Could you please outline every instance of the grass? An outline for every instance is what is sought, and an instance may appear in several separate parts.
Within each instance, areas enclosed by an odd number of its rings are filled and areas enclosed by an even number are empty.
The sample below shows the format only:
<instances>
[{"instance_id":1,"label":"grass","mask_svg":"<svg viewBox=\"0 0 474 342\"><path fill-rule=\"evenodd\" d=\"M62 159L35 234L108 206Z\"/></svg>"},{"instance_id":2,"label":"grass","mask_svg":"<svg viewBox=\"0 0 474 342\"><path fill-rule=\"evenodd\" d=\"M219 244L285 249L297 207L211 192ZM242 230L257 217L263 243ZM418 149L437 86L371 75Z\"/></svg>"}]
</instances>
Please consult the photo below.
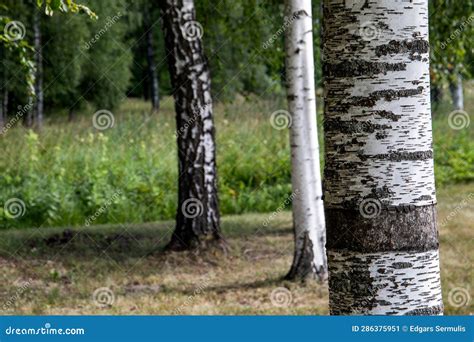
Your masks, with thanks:
<instances>
[{"instance_id":1,"label":"grass","mask_svg":"<svg viewBox=\"0 0 474 342\"><path fill-rule=\"evenodd\" d=\"M111 225L84 227L71 230L67 228L16 229L0 232L0 306L4 314L131 314L277 314L300 315L328 314L327 303L328 290L326 285L292 283L281 280L289 268L292 257L293 242L290 211L276 214L249 214L224 217L223 229L230 245L230 251L225 255L218 251L162 254L161 249L168 240L173 227L173 222L161 222L133 225ZM439 191L438 217L440 237L442 280L446 314L473 314L472 288L473 276L472 272L474 217L472 206L474 199L474 184L447 186ZM107 287L114 293L113 304L99 307L93 299L94 290ZM288 305L280 307L272 304L271 293L282 288L289 290Z\"/></svg>"},{"instance_id":2,"label":"grass","mask_svg":"<svg viewBox=\"0 0 474 342\"><path fill-rule=\"evenodd\" d=\"M41 133L37 134L20 126L9 130L0 140L0 229L57 226L81 226L92 215L107 205L107 210L95 220L95 224L116 223L140 223L174 218L177 200L176 191L177 169L173 99L164 97L159 115L149 115L149 104L136 100L127 100L114 113L114 126L101 132L92 125L92 109L87 109L73 122L67 122L65 112L51 117ZM217 135L217 155L221 209L224 215L257 212L271 212L281 204L274 200L291 194L290 156L288 130L278 130L273 127L270 119L273 112L287 108L282 99L237 98L233 103L217 104L215 108ZM433 128L437 186L474 181L474 125L458 130L451 129L447 120L452 106L446 99L435 111ZM4 210L4 203L12 199L22 200L25 210L21 217L12 220ZM473 122L474 94L474 83L466 83L465 106Z\"/></svg>"}]
</instances>

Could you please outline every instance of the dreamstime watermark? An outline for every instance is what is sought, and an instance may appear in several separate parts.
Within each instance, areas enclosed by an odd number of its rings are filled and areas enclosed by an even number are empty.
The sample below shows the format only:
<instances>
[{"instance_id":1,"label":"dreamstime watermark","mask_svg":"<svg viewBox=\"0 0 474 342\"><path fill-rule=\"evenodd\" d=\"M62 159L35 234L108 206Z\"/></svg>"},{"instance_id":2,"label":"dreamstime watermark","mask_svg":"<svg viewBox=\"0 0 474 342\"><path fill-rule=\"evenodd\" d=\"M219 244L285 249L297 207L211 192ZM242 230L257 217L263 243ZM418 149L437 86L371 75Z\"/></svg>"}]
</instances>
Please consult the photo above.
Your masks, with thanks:
<instances>
[{"instance_id":1,"label":"dreamstime watermark","mask_svg":"<svg viewBox=\"0 0 474 342\"><path fill-rule=\"evenodd\" d=\"M198 106L194 108L192 112L192 116L174 133L175 137L181 136L189 127L193 125L196 121L202 114L210 105L210 103L203 105L202 107Z\"/></svg>"},{"instance_id":2,"label":"dreamstime watermark","mask_svg":"<svg viewBox=\"0 0 474 342\"><path fill-rule=\"evenodd\" d=\"M468 289L461 287L455 287L450 290L448 294L448 301L450 305L456 308L459 308L464 306L468 306L471 300L471 296L468 290Z\"/></svg>"},{"instance_id":3,"label":"dreamstime watermark","mask_svg":"<svg viewBox=\"0 0 474 342\"><path fill-rule=\"evenodd\" d=\"M201 24L197 21L187 21L183 26L182 31L183 29L183 34L186 40L191 41L193 41L202 38L203 34L204 34L204 30Z\"/></svg>"},{"instance_id":4,"label":"dreamstime watermark","mask_svg":"<svg viewBox=\"0 0 474 342\"><path fill-rule=\"evenodd\" d=\"M280 307L286 307L290 306L293 300L293 298L292 294L290 290L284 287L277 287L271 292L270 296L270 300L273 306Z\"/></svg>"},{"instance_id":5,"label":"dreamstime watermark","mask_svg":"<svg viewBox=\"0 0 474 342\"><path fill-rule=\"evenodd\" d=\"M199 199L195 198L189 198L184 201L181 206L181 210L183 214L186 218L195 218L202 215L204 211L203 204Z\"/></svg>"},{"instance_id":6,"label":"dreamstime watermark","mask_svg":"<svg viewBox=\"0 0 474 342\"><path fill-rule=\"evenodd\" d=\"M85 335L85 329L81 328L53 328L50 323L44 323L44 327L36 328L17 328L10 326L5 329L5 334L8 335Z\"/></svg>"},{"instance_id":7,"label":"dreamstime watermark","mask_svg":"<svg viewBox=\"0 0 474 342\"><path fill-rule=\"evenodd\" d=\"M113 127L115 123L115 118L112 112L111 112L107 110L103 109L94 113L93 118L93 126L97 129L102 131Z\"/></svg>"},{"instance_id":8,"label":"dreamstime watermark","mask_svg":"<svg viewBox=\"0 0 474 342\"><path fill-rule=\"evenodd\" d=\"M106 212L108 208L112 205L117 198L122 195L122 191L118 190L108 199L107 200L104 205L103 205L92 215L87 218L85 222L85 226L89 226L101 215Z\"/></svg>"},{"instance_id":9,"label":"dreamstime watermark","mask_svg":"<svg viewBox=\"0 0 474 342\"><path fill-rule=\"evenodd\" d=\"M266 49L272 46L275 41L281 36L296 19L298 19L299 13L294 13L291 17L287 18L284 19L284 23L283 24L268 40L263 43L262 48Z\"/></svg>"},{"instance_id":10,"label":"dreamstime watermark","mask_svg":"<svg viewBox=\"0 0 474 342\"><path fill-rule=\"evenodd\" d=\"M465 198L449 213L447 217L446 217L441 221L438 224L439 227L442 227L448 224L448 222L458 215L458 213L462 211L465 207L469 205L469 204L474 198L474 192L473 194L472 192L468 194L466 198Z\"/></svg>"},{"instance_id":11,"label":"dreamstime watermark","mask_svg":"<svg viewBox=\"0 0 474 342\"><path fill-rule=\"evenodd\" d=\"M282 211L290 205L293 201L299 194L300 190L296 189L295 191L291 193L275 211L264 221L262 225L263 227L267 227L270 222L275 219L276 216Z\"/></svg>"},{"instance_id":12,"label":"dreamstime watermark","mask_svg":"<svg viewBox=\"0 0 474 342\"><path fill-rule=\"evenodd\" d=\"M413 211L416 209L416 205L412 204L405 204L389 206L385 206L378 198L372 198L368 197L370 198L366 198L359 202L358 209L361 216L369 219L374 218L380 215L383 210L385 210L389 213L408 213Z\"/></svg>"},{"instance_id":13,"label":"dreamstime watermark","mask_svg":"<svg viewBox=\"0 0 474 342\"><path fill-rule=\"evenodd\" d=\"M364 41L371 41L378 38L381 34L380 29L374 22L368 21L363 23L359 29L359 34Z\"/></svg>"},{"instance_id":14,"label":"dreamstime watermark","mask_svg":"<svg viewBox=\"0 0 474 342\"><path fill-rule=\"evenodd\" d=\"M4 210L5 216L11 219L16 219L23 216L24 215L26 211L26 207L25 202L18 198L10 198L5 202L4 206Z\"/></svg>"},{"instance_id":15,"label":"dreamstime watermark","mask_svg":"<svg viewBox=\"0 0 474 342\"><path fill-rule=\"evenodd\" d=\"M110 288L106 287L101 287L96 289L93 293L92 298L94 303L97 307L102 308L108 307L113 305L115 301L115 295L113 291Z\"/></svg>"},{"instance_id":16,"label":"dreamstime watermark","mask_svg":"<svg viewBox=\"0 0 474 342\"><path fill-rule=\"evenodd\" d=\"M366 198L359 203L359 212L363 218L374 218L379 215L382 209L382 205L380 201L378 199L372 198Z\"/></svg>"},{"instance_id":17,"label":"dreamstime watermark","mask_svg":"<svg viewBox=\"0 0 474 342\"><path fill-rule=\"evenodd\" d=\"M292 124L292 117L291 115L288 111L281 109L272 113L270 118L270 122L273 128L277 129L278 130L284 130L282 129L290 128Z\"/></svg>"},{"instance_id":18,"label":"dreamstime watermark","mask_svg":"<svg viewBox=\"0 0 474 342\"><path fill-rule=\"evenodd\" d=\"M447 46L453 41L459 37L469 24L470 25L474 20L474 14L473 14L459 25L456 30L453 31L449 37L445 41L440 44L441 49L445 50Z\"/></svg>"},{"instance_id":19,"label":"dreamstime watermark","mask_svg":"<svg viewBox=\"0 0 474 342\"><path fill-rule=\"evenodd\" d=\"M34 105L34 101L30 101L29 103L24 106L18 106L18 110L14 116L7 122L1 130L0 132L0 136L6 134L9 129L10 129L20 121L22 117L26 114L32 109Z\"/></svg>"},{"instance_id":20,"label":"dreamstime watermark","mask_svg":"<svg viewBox=\"0 0 474 342\"><path fill-rule=\"evenodd\" d=\"M87 42L85 43L84 48L85 50L89 50L94 44L98 42L103 35L115 24L116 24L119 19L124 15L119 11L117 14L112 17L110 17L110 16L106 18L106 22L104 26Z\"/></svg>"},{"instance_id":21,"label":"dreamstime watermark","mask_svg":"<svg viewBox=\"0 0 474 342\"><path fill-rule=\"evenodd\" d=\"M28 280L21 285L10 298L6 301L2 307L2 310L5 311L9 310L22 295L31 285L31 282Z\"/></svg>"},{"instance_id":22,"label":"dreamstime watermark","mask_svg":"<svg viewBox=\"0 0 474 342\"><path fill-rule=\"evenodd\" d=\"M19 21L10 21L5 25L4 30L4 36L9 40L13 42L16 41L21 40L25 37L26 33L26 31L25 27L23 23Z\"/></svg>"},{"instance_id":23,"label":"dreamstime watermark","mask_svg":"<svg viewBox=\"0 0 474 342\"><path fill-rule=\"evenodd\" d=\"M449 127L455 130L460 130L469 127L470 123L470 118L467 112L466 112L462 110L453 110L448 116L448 123Z\"/></svg>"},{"instance_id":24,"label":"dreamstime watermark","mask_svg":"<svg viewBox=\"0 0 474 342\"><path fill-rule=\"evenodd\" d=\"M208 276L207 276L202 280L200 281L198 285L194 290L192 294L188 296L183 304L173 310L173 314L177 315L182 314L183 309L186 307L191 305L195 299L195 297L199 295L205 291L209 286L210 280Z\"/></svg>"}]
</instances>

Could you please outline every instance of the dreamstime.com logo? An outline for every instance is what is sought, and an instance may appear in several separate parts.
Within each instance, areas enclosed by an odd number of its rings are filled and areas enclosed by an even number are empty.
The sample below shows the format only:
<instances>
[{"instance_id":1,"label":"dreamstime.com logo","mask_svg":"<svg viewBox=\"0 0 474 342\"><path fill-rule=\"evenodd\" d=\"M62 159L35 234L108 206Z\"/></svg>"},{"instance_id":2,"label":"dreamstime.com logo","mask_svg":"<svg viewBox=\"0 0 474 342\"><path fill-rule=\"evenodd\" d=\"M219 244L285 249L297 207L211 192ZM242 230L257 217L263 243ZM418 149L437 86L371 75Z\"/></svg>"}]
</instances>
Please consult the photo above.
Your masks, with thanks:
<instances>
[{"instance_id":1,"label":"dreamstime.com logo","mask_svg":"<svg viewBox=\"0 0 474 342\"><path fill-rule=\"evenodd\" d=\"M5 329L5 334L8 335L85 335L85 328L53 328L50 323L45 323L44 327L34 328L17 328L10 326Z\"/></svg>"},{"instance_id":2,"label":"dreamstime.com logo","mask_svg":"<svg viewBox=\"0 0 474 342\"><path fill-rule=\"evenodd\" d=\"M273 306L280 307L287 307L292 304L293 298L292 294L290 290L284 287L278 287L273 290L270 295L270 300Z\"/></svg>"},{"instance_id":3,"label":"dreamstime.com logo","mask_svg":"<svg viewBox=\"0 0 474 342\"><path fill-rule=\"evenodd\" d=\"M84 48L85 50L89 50L94 44L98 42L103 35L124 15L119 11L117 14L112 17L108 17L107 16L105 25L92 37L89 41L85 43Z\"/></svg>"},{"instance_id":4,"label":"dreamstime.com logo","mask_svg":"<svg viewBox=\"0 0 474 342\"><path fill-rule=\"evenodd\" d=\"M448 116L448 123L449 127L455 130L460 130L469 127L470 123L470 118L467 112L466 112L462 110L453 110Z\"/></svg>"},{"instance_id":5,"label":"dreamstime.com logo","mask_svg":"<svg viewBox=\"0 0 474 342\"><path fill-rule=\"evenodd\" d=\"M204 34L204 30L201 24L197 21L187 21L183 26L183 34L186 40L191 41L193 41L202 38L203 34Z\"/></svg>"},{"instance_id":6,"label":"dreamstime.com logo","mask_svg":"<svg viewBox=\"0 0 474 342\"><path fill-rule=\"evenodd\" d=\"M9 310L15 303L28 289L31 285L31 281L26 281L16 290L15 294L10 297L4 304L2 307L2 310L5 311Z\"/></svg>"},{"instance_id":7,"label":"dreamstime.com logo","mask_svg":"<svg viewBox=\"0 0 474 342\"><path fill-rule=\"evenodd\" d=\"M294 13L290 18L285 18L284 20L284 24L262 45L263 49L266 49L272 46L275 41L281 36L296 19L298 19L298 13Z\"/></svg>"},{"instance_id":8,"label":"dreamstime.com logo","mask_svg":"<svg viewBox=\"0 0 474 342\"><path fill-rule=\"evenodd\" d=\"M116 200L122 195L122 192L123 191L119 190L113 194L105 203L105 204L100 207L94 214L87 218L85 222L85 226L89 226L101 215L107 211L107 210L114 202Z\"/></svg>"},{"instance_id":9,"label":"dreamstime.com logo","mask_svg":"<svg viewBox=\"0 0 474 342\"><path fill-rule=\"evenodd\" d=\"M377 27L375 23L369 21L362 24L359 30L359 34L363 40L368 41L370 41L376 39L380 36L381 33L379 28Z\"/></svg>"},{"instance_id":10,"label":"dreamstime.com logo","mask_svg":"<svg viewBox=\"0 0 474 342\"><path fill-rule=\"evenodd\" d=\"M100 287L102 288L97 288L93 293L92 298L94 303L97 307L102 308L108 307L113 305L115 301L115 295L113 291L110 288L106 287Z\"/></svg>"},{"instance_id":11,"label":"dreamstime.com logo","mask_svg":"<svg viewBox=\"0 0 474 342\"><path fill-rule=\"evenodd\" d=\"M25 37L26 31L25 27L23 23L19 21L10 21L5 25L4 30L4 34L5 38L12 42L16 41L21 40Z\"/></svg>"},{"instance_id":12,"label":"dreamstime.com logo","mask_svg":"<svg viewBox=\"0 0 474 342\"><path fill-rule=\"evenodd\" d=\"M21 217L25 214L26 210L26 207L25 202L18 198L10 198L5 202L4 206L4 210L5 216L11 219L16 219Z\"/></svg>"},{"instance_id":13,"label":"dreamstime.com logo","mask_svg":"<svg viewBox=\"0 0 474 342\"><path fill-rule=\"evenodd\" d=\"M282 130L288 128L290 128L292 124L292 117L290 113L288 111L284 110L277 110L271 114L270 121L272 127L278 130Z\"/></svg>"},{"instance_id":14,"label":"dreamstime.com logo","mask_svg":"<svg viewBox=\"0 0 474 342\"><path fill-rule=\"evenodd\" d=\"M181 205L181 210L184 216L188 218L195 218L202 215L204 210L203 204L199 199L195 198L189 198L183 202L182 207Z\"/></svg>"},{"instance_id":15,"label":"dreamstime.com logo","mask_svg":"<svg viewBox=\"0 0 474 342\"><path fill-rule=\"evenodd\" d=\"M18 110L14 116L8 121L0 131L0 135L2 135L6 134L9 129L13 127L16 123L20 121L23 116L27 113L33 108L34 103L35 102L31 101L29 103L24 106L18 106Z\"/></svg>"},{"instance_id":16,"label":"dreamstime.com logo","mask_svg":"<svg viewBox=\"0 0 474 342\"><path fill-rule=\"evenodd\" d=\"M469 305L471 301L471 296L467 288L457 287L452 289L451 289L448 294L448 301L450 305L456 308L458 308Z\"/></svg>"},{"instance_id":17,"label":"dreamstime.com logo","mask_svg":"<svg viewBox=\"0 0 474 342\"><path fill-rule=\"evenodd\" d=\"M184 303L178 307L173 311L173 314L177 315L182 314L182 312L185 308L186 307L192 305L196 297L202 293L209 287L210 283L210 279L207 275L198 285L194 290L192 294L188 296Z\"/></svg>"},{"instance_id":18,"label":"dreamstime.com logo","mask_svg":"<svg viewBox=\"0 0 474 342\"><path fill-rule=\"evenodd\" d=\"M94 113L93 118L93 126L98 130L102 131L113 127L115 123L115 118L112 112L111 112L107 110L103 109Z\"/></svg>"}]
</instances>

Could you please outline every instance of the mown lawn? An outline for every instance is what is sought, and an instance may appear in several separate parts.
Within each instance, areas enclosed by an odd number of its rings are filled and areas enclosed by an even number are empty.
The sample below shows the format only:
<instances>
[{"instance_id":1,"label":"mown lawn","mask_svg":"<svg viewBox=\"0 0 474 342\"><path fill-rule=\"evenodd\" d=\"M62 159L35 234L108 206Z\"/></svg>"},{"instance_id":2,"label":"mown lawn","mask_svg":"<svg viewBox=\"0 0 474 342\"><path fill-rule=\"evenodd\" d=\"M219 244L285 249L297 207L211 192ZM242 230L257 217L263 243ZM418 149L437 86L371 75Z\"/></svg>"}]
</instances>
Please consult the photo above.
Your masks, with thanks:
<instances>
[{"instance_id":1,"label":"mown lawn","mask_svg":"<svg viewBox=\"0 0 474 342\"><path fill-rule=\"evenodd\" d=\"M162 254L161 249L169 238L173 227L173 222L161 222L137 225L98 226L79 228L42 228L0 231L0 307L4 314L236 314L327 314L327 285L289 283L281 280L290 265L293 247L290 212L285 211L277 214L251 214L224 217L223 228L230 246L228 255L216 250L203 253L180 253ZM474 183L440 188L439 193L438 217L440 232L443 289L446 314L474 314L472 297L473 277L472 268L474 232ZM113 293L113 303L109 292L97 300L93 299L94 290L108 287ZM280 290L282 295L272 303L272 294ZM99 306L101 300L111 305Z\"/></svg>"}]
</instances>

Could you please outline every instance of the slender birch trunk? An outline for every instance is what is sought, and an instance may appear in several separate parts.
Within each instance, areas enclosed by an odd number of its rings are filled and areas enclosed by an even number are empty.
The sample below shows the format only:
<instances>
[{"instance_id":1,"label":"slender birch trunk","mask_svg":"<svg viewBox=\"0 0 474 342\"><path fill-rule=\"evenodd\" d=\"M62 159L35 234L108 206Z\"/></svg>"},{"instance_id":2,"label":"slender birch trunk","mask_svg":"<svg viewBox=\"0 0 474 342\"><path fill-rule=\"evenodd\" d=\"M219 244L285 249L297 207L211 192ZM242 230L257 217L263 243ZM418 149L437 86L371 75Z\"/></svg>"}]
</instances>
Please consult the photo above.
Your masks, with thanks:
<instances>
[{"instance_id":1,"label":"slender birch trunk","mask_svg":"<svg viewBox=\"0 0 474 342\"><path fill-rule=\"evenodd\" d=\"M153 29L151 21L151 14L148 12L152 9L148 6L146 6L144 16L144 22L146 38L146 47L147 67L149 88L153 111L158 111L160 106L159 91L159 85L158 78L156 70L155 55L153 40Z\"/></svg>"},{"instance_id":2,"label":"slender birch trunk","mask_svg":"<svg viewBox=\"0 0 474 342\"><path fill-rule=\"evenodd\" d=\"M159 2L162 12L164 35L175 102L179 167L178 207L176 219L176 227L171 241L168 246L169 249L188 249L199 245L208 240L221 242L219 205L217 191L217 178L215 134L211 93L211 83L208 63L203 50L201 38L203 33L202 28L196 20L194 4L193 0L164 0Z\"/></svg>"},{"instance_id":3,"label":"slender birch trunk","mask_svg":"<svg viewBox=\"0 0 474 342\"><path fill-rule=\"evenodd\" d=\"M34 58L36 71L35 74L35 82L34 86L35 90L35 101L31 120L30 124L38 128L42 128L44 113L44 104L43 81L43 65L42 46L41 23L41 12L36 9L33 20L34 42L34 47L35 53Z\"/></svg>"},{"instance_id":4,"label":"slender birch trunk","mask_svg":"<svg viewBox=\"0 0 474 342\"><path fill-rule=\"evenodd\" d=\"M324 0L324 15L323 66L325 77L325 198L327 226L327 241L329 272L330 312L334 315L357 314L400 315L442 315L443 307L441 294L437 230L436 225L430 97L428 26L428 0L412 2L385 0Z\"/></svg>"},{"instance_id":5,"label":"slender birch trunk","mask_svg":"<svg viewBox=\"0 0 474 342\"><path fill-rule=\"evenodd\" d=\"M5 62L6 62L5 52L5 48L2 44L0 47L0 62L2 69L0 72L0 130L3 129L7 119L8 101L7 77L6 73L7 73Z\"/></svg>"},{"instance_id":6,"label":"slender birch trunk","mask_svg":"<svg viewBox=\"0 0 474 342\"><path fill-rule=\"evenodd\" d=\"M289 109L291 116L290 139L292 163L292 186L294 195L293 204L293 220L295 239L295 250L293 263L287 277L289 279L304 279L311 278L323 281L327 276L327 266L325 250L325 224L320 171L318 139L316 117L316 100L314 76L313 42L311 0L285 0L286 20L289 25L286 31L286 62L287 94Z\"/></svg>"},{"instance_id":7,"label":"slender birch trunk","mask_svg":"<svg viewBox=\"0 0 474 342\"><path fill-rule=\"evenodd\" d=\"M464 105L463 88L462 77L460 74L456 74L455 77L455 81L451 81L449 85L450 90L454 108L456 110L462 110L464 109Z\"/></svg>"}]
</instances>

